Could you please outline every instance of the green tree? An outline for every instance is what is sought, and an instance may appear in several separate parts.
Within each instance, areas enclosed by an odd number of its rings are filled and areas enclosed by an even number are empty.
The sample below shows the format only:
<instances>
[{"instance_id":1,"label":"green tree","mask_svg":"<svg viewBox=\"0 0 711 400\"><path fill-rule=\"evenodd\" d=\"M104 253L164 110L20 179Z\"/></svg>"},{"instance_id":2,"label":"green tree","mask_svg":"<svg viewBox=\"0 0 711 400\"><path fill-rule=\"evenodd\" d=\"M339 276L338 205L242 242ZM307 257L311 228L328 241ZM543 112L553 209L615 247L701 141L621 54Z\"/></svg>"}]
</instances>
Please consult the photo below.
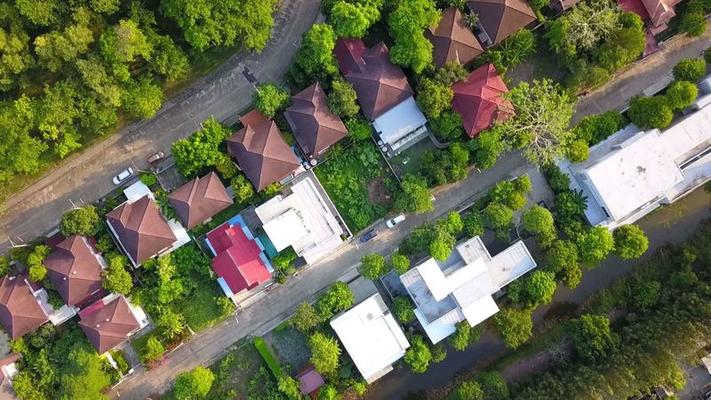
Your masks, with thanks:
<instances>
[{"instance_id":1,"label":"green tree","mask_svg":"<svg viewBox=\"0 0 711 400\"><path fill-rule=\"evenodd\" d=\"M440 139L444 141L453 141L463 136L464 132L462 124L462 119L459 113L450 109L443 111L439 116L432 118L431 116L428 120L432 132Z\"/></svg>"},{"instance_id":2,"label":"green tree","mask_svg":"<svg viewBox=\"0 0 711 400\"><path fill-rule=\"evenodd\" d=\"M10 268L10 261L8 257L6 256L0 256L0 278L1 278L5 277L8 273ZM409 259L408 261L408 269L409 267Z\"/></svg>"},{"instance_id":3,"label":"green tree","mask_svg":"<svg viewBox=\"0 0 711 400\"><path fill-rule=\"evenodd\" d=\"M125 268L127 264L127 259L123 256L117 254L113 254L108 257L107 256L108 266L102 273L103 280L102 285L108 291L124 295L128 295L131 291L133 287L132 278L130 274Z\"/></svg>"},{"instance_id":4,"label":"green tree","mask_svg":"<svg viewBox=\"0 0 711 400\"><path fill-rule=\"evenodd\" d=\"M342 79L334 79L331 84L331 92L328 96L327 100L330 111L341 117L352 117L356 115L360 109L357 103L357 96L351 84Z\"/></svg>"},{"instance_id":5,"label":"green tree","mask_svg":"<svg viewBox=\"0 0 711 400\"><path fill-rule=\"evenodd\" d=\"M94 350L83 346L76 346L65 356L68 361L65 365L65 369L59 378L59 399L107 399L105 392L111 382L110 376L103 367L103 361Z\"/></svg>"},{"instance_id":6,"label":"green tree","mask_svg":"<svg viewBox=\"0 0 711 400\"><path fill-rule=\"evenodd\" d=\"M251 199L254 195L254 188L243 173L239 173L231 179L230 184L234 194L234 200L238 203L243 203Z\"/></svg>"},{"instance_id":7,"label":"green tree","mask_svg":"<svg viewBox=\"0 0 711 400\"><path fill-rule=\"evenodd\" d=\"M308 333L320 323L319 315L315 308L309 302L302 302L297 308L290 320L296 329L303 333Z\"/></svg>"},{"instance_id":8,"label":"green tree","mask_svg":"<svg viewBox=\"0 0 711 400\"><path fill-rule=\"evenodd\" d=\"M475 165L482 169L486 169L490 168L495 164L499 157L508 147L502 136L502 129L496 126L491 129L483 131L476 138L469 142L470 147Z\"/></svg>"},{"instance_id":9,"label":"green tree","mask_svg":"<svg viewBox=\"0 0 711 400\"><path fill-rule=\"evenodd\" d=\"M463 229L467 236L470 237L479 236L484 234L484 219L481 213L476 211L472 211L464 215L462 219L463 223Z\"/></svg>"},{"instance_id":10,"label":"green tree","mask_svg":"<svg viewBox=\"0 0 711 400\"><path fill-rule=\"evenodd\" d=\"M352 292L346 283L340 281L333 284L318 300L316 304L316 310L317 310L321 320L327 320L331 318L336 314L349 308L355 303L355 298Z\"/></svg>"},{"instance_id":11,"label":"green tree","mask_svg":"<svg viewBox=\"0 0 711 400\"><path fill-rule=\"evenodd\" d=\"M213 46L231 46L239 44L250 50L260 51L264 48L271 35L271 30L273 26L273 15L278 1L272 0L263 1L249 0L229 0L218 2L203 0L198 1L188 0L165 0L161 2L165 15L176 20L187 42L198 51L203 51Z\"/></svg>"},{"instance_id":12,"label":"green tree","mask_svg":"<svg viewBox=\"0 0 711 400\"><path fill-rule=\"evenodd\" d=\"M687 58L681 60L674 66L673 71L674 78L678 81L683 81L696 82L702 78L706 73L706 61L702 58Z\"/></svg>"},{"instance_id":13,"label":"green tree","mask_svg":"<svg viewBox=\"0 0 711 400\"><path fill-rule=\"evenodd\" d=\"M573 114L575 99L570 96L558 85L548 79L534 80L532 84L524 82L513 88L506 96L511 103L515 112L514 116L499 124L499 128L503 139L514 147L523 148L524 156L531 162L537 165L543 165L551 163L564 154L567 143L572 139L572 132L568 127Z\"/></svg>"},{"instance_id":14,"label":"green tree","mask_svg":"<svg viewBox=\"0 0 711 400\"><path fill-rule=\"evenodd\" d=\"M509 398L509 390L505 380L503 378L500 373L494 372L483 372L478 374L477 373L476 381L480 384L486 395L486 400L505 400Z\"/></svg>"},{"instance_id":15,"label":"green tree","mask_svg":"<svg viewBox=\"0 0 711 400\"><path fill-rule=\"evenodd\" d=\"M418 87L417 103L420 108L428 118L438 118L445 111L451 107L451 103L453 96L453 92L450 85L430 78L425 77L420 80Z\"/></svg>"},{"instance_id":16,"label":"green tree","mask_svg":"<svg viewBox=\"0 0 711 400\"><path fill-rule=\"evenodd\" d=\"M557 286L555 279L555 275L553 273L541 270L537 270L526 277L517 279L509 285L508 294L512 301L525 307L532 308L542 304L547 304L551 302Z\"/></svg>"},{"instance_id":17,"label":"green tree","mask_svg":"<svg viewBox=\"0 0 711 400\"><path fill-rule=\"evenodd\" d=\"M421 335L413 335L410 339L410 346L407 350L404 357L404 361L414 373L424 373L427 369L432 359L431 350Z\"/></svg>"},{"instance_id":18,"label":"green tree","mask_svg":"<svg viewBox=\"0 0 711 400\"><path fill-rule=\"evenodd\" d=\"M578 250L576 246L573 242L566 240L555 240L546 253L545 261L548 267L552 272L557 273L578 265Z\"/></svg>"},{"instance_id":19,"label":"green tree","mask_svg":"<svg viewBox=\"0 0 711 400\"><path fill-rule=\"evenodd\" d=\"M166 35L160 35L152 31L150 31L148 38L153 48L153 53L151 58L148 62L151 70L156 73L165 77L167 81L171 82L182 78L186 76L190 67L189 61L183 50L174 43L170 36Z\"/></svg>"},{"instance_id":20,"label":"green tree","mask_svg":"<svg viewBox=\"0 0 711 400\"><path fill-rule=\"evenodd\" d=\"M369 123L362 117L356 116L357 117L350 118L345 121L346 128L350 136L356 140L366 140L371 138L372 129Z\"/></svg>"},{"instance_id":21,"label":"green tree","mask_svg":"<svg viewBox=\"0 0 711 400\"><path fill-rule=\"evenodd\" d=\"M450 255L454 247L455 243L455 238L451 233L442 231L441 230L436 232L434 236L429 245L429 254L434 258L438 260L443 261L447 259Z\"/></svg>"},{"instance_id":22,"label":"green tree","mask_svg":"<svg viewBox=\"0 0 711 400\"><path fill-rule=\"evenodd\" d=\"M164 308L161 312L157 320L157 327L160 329L162 337L169 341L178 338L186 331L187 327L184 316L180 313L175 311L170 308Z\"/></svg>"},{"instance_id":23,"label":"green tree","mask_svg":"<svg viewBox=\"0 0 711 400\"><path fill-rule=\"evenodd\" d=\"M100 38L101 56L114 68L120 68L118 64L132 63L140 57L149 60L152 53L152 47L144 33L135 21L124 19L114 26L104 31ZM120 80L125 80L129 79L128 70L118 75ZM114 74L117 74L117 70L113 70Z\"/></svg>"},{"instance_id":24,"label":"green tree","mask_svg":"<svg viewBox=\"0 0 711 400\"><path fill-rule=\"evenodd\" d=\"M340 347L335 339L320 332L316 332L309 337L309 345L311 352L311 356L310 361L318 372L324 374L330 374L334 372L338 369L341 351Z\"/></svg>"},{"instance_id":25,"label":"green tree","mask_svg":"<svg viewBox=\"0 0 711 400\"><path fill-rule=\"evenodd\" d=\"M45 258L50 252L50 247L43 245L36 245L33 250L27 255L26 264L29 266L28 277L32 282L41 282L45 278L47 271L46 267L43 264Z\"/></svg>"},{"instance_id":26,"label":"green tree","mask_svg":"<svg viewBox=\"0 0 711 400\"><path fill-rule=\"evenodd\" d=\"M453 348L459 351L464 351L465 349L479 340L481 333L481 328L478 326L472 328L466 320L456 324L456 330L449 340Z\"/></svg>"},{"instance_id":27,"label":"green tree","mask_svg":"<svg viewBox=\"0 0 711 400\"><path fill-rule=\"evenodd\" d=\"M592 145L601 141L623 128L627 123L626 118L619 112L615 110L611 110L600 114L586 116L578 122L574 129L575 136L580 139L584 140Z\"/></svg>"},{"instance_id":28,"label":"green tree","mask_svg":"<svg viewBox=\"0 0 711 400\"><path fill-rule=\"evenodd\" d=\"M362 1L350 2L343 0L339 0L332 6L330 14L330 20L335 32L339 37L352 38L360 38L364 36L371 25L380 19L380 6L382 6L382 2L374 1Z\"/></svg>"},{"instance_id":29,"label":"green tree","mask_svg":"<svg viewBox=\"0 0 711 400\"><path fill-rule=\"evenodd\" d=\"M145 119L153 117L161 107L164 99L162 88L149 80L144 79L136 84L130 85L123 97L123 107L130 116L137 119Z\"/></svg>"},{"instance_id":30,"label":"green tree","mask_svg":"<svg viewBox=\"0 0 711 400\"><path fill-rule=\"evenodd\" d=\"M272 118L279 112L288 106L290 99L289 93L285 90L273 84L272 83L260 85L254 93L254 100L255 106L261 113L270 118Z\"/></svg>"},{"instance_id":31,"label":"green tree","mask_svg":"<svg viewBox=\"0 0 711 400\"><path fill-rule=\"evenodd\" d=\"M393 313L399 322L405 324L414 321L416 317L414 311L414 307L412 303L407 296L396 296L393 301Z\"/></svg>"},{"instance_id":32,"label":"green tree","mask_svg":"<svg viewBox=\"0 0 711 400\"><path fill-rule=\"evenodd\" d=\"M184 372L178 375L175 381L173 389L173 394L177 400L196 400L206 398L216 378L214 373L208 368L200 366L188 372Z\"/></svg>"},{"instance_id":33,"label":"green tree","mask_svg":"<svg viewBox=\"0 0 711 400\"><path fill-rule=\"evenodd\" d=\"M62 3L57 0L15 0L15 6L22 16L28 19L31 23L42 26L48 26L55 22L58 13L62 7Z\"/></svg>"},{"instance_id":34,"label":"green tree","mask_svg":"<svg viewBox=\"0 0 711 400\"><path fill-rule=\"evenodd\" d=\"M702 7L692 7L688 4L685 12L680 15L678 27L680 31L686 33L692 37L697 37L704 34L708 26ZM690 5L693 2L689 2Z\"/></svg>"},{"instance_id":35,"label":"green tree","mask_svg":"<svg viewBox=\"0 0 711 400\"><path fill-rule=\"evenodd\" d=\"M278 390L283 394L290 400L302 400L303 396L300 390L300 385L298 381L290 376L286 375L283 375L278 378Z\"/></svg>"},{"instance_id":36,"label":"green tree","mask_svg":"<svg viewBox=\"0 0 711 400\"><path fill-rule=\"evenodd\" d=\"M60 232L65 236L77 235L88 236L92 236L96 235L100 227L101 221L96 209L93 205L88 205L83 207L73 209L64 214L60 222Z\"/></svg>"},{"instance_id":37,"label":"green tree","mask_svg":"<svg viewBox=\"0 0 711 400\"><path fill-rule=\"evenodd\" d=\"M340 395L337 389L334 385L329 383L319 388L318 396L318 400L340 400Z\"/></svg>"},{"instance_id":38,"label":"green tree","mask_svg":"<svg viewBox=\"0 0 711 400\"><path fill-rule=\"evenodd\" d=\"M149 363L160 360L162 358L165 351L164 347L155 335L151 335L147 341L144 349L140 356L143 363Z\"/></svg>"},{"instance_id":39,"label":"green tree","mask_svg":"<svg viewBox=\"0 0 711 400\"><path fill-rule=\"evenodd\" d=\"M581 261L588 263L597 263L605 259L610 252L614 250L615 242L612 234L605 227L592 227L578 239L577 244Z\"/></svg>"},{"instance_id":40,"label":"green tree","mask_svg":"<svg viewBox=\"0 0 711 400\"><path fill-rule=\"evenodd\" d=\"M43 64L44 67L53 72L57 71L66 63L74 61L89 50L89 46L94 42L93 32L88 27L88 15L84 9L78 9L74 16L75 24L69 25L62 31L53 31L37 36L34 40L34 49L39 61Z\"/></svg>"},{"instance_id":41,"label":"green tree","mask_svg":"<svg viewBox=\"0 0 711 400\"><path fill-rule=\"evenodd\" d=\"M432 196L425 182L417 176L411 175L406 175L402 182L402 190L396 193L395 202L395 208L400 211L422 213L432 211L434 207Z\"/></svg>"},{"instance_id":42,"label":"green tree","mask_svg":"<svg viewBox=\"0 0 711 400\"><path fill-rule=\"evenodd\" d=\"M487 398L485 393L482 389L479 383L475 381L464 381L455 389L451 398L453 400L484 400Z\"/></svg>"},{"instance_id":43,"label":"green tree","mask_svg":"<svg viewBox=\"0 0 711 400\"><path fill-rule=\"evenodd\" d=\"M661 129L670 125L673 118L673 111L664 97L660 96L651 97L641 96L636 96L631 99L628 114L631 122L643 129L656 128Z\"/></svg>"},{"instance_id":44,"label":"green tree","mask_svg":"<svg viewBox=\"0 0 711 400\"><path fill-rule=\"evenodd\" d=\"M575 163L579 163L584 161L588 159L589 155L589 150L588 143L583 140L572 140L568 145L566 151L567 158L571 161Z\"/></svg>"},{"instance_id":45,"label":"green tree","mask_svg":"<svg viewBox=\"0 0 711 400\"><path fill-rule=\"evenodd\" d=\"M483 217L485 225L490 229L497 231L507 230L511 225L513 218L513 210L506 206L492 201L483 211Z\"/></svg>"},{"instance_id":46,"label":"green tree","mask_svg":"<svg viewBox=\"0 0 711 400\"><path fill-rule=\"evenodd\" d=\"M498 329L506 346L513 349L517 348L531 338L533 325L531 316L532 310L519 310L512 308L505 308L495 315L495 322Z\"/></svg>"},{"instance_id":47,"label":"green tree","mask_svg":"<svg viewBox=\"0 0 711 400\"><path fill-rule=\"evenodd\" d=\"M333 52L336 42L337 36L330 24L314 24L303 36L301 46L296 56L295 62L311 80L325 76L332 76L337 74L338 69Z\"/></svg>"},{"instance_id":48,"label":"green tree","mask_svg":"<svg viewBox=\"0 0 711 400\"><path fill-rule=\"evenodd\" d=\"M609 353L614 350L616 339L610 328L610 320L605 316L585 314L572 323L569 328L575 350L580 357L590 362L598 361L609 357Z\"/></svg>"},{"instance_id":49,"label":"green tree","mask_svg":"<svg viewBox=\"0 0 711 400\"><path fill-rule=\"evenodd\" d=\"M392 268L398 275L402 275L410 269L411 264L409 258L406 256L397 252L392 254L390 262ZM0 271L2 270L0 267Z\"/></svg>"},{"instance_id":50,"label":"green tree","mask_svg":"<svg viewBox=\"0 0 711 400\"><path fill-rule=\"evenodd\" d=\"M637 278L632 280L628 286L631 294L630 298L628 300L629 304L634 310L647 311L652 307L658 303L661 295L662 288L661 283L655 280Z\"/></svg>"},{"instance_id":51,"label":"green tree","mask_svg":"<svg viewBox=\"0 0 711 400\"><path fill-rule=\"evenodd\" d=\"M177 140L172 146L172 154L178 168L182 175L186 177L191 177L195 176L205 168L214 166L218 161L222 159L223 155L219 148L223 141L231 135L231 131L226 128L212 117L202 123L201 129L194 133L189 137Z\"/></svg>"},{"instance_id":52,"label":"green tree","mask_svg":"<svg viewBox=\"0 0 711 400\"><path fill-rule=\"evenodd\" d=\"M664 96L670 108L677 111L680 111L690 106L696 99L698 95L698 88L694 83L687 81L676 81L668 87Z\"/></svg>"},{"instance_id":53,"label":"green tree","mask_svg":"<svg viewBox=\"0 0 711 400\"><path fill-rule=\"evenodd\" d=\"M633 259L638 258L645 253L649 246L649 242L643 230L636 225L624 225L617 228L613 233L615 253L623 259Z\"/></svg>"},{"instance_id":54,"label":"green tree","mask_svg":"<svg viewBox=\"0 0 711 400\"><path fill-rule=\"evenodd\" d=\"M522 225L525 230L535 235L543 247L549 247L554 239L556 238L556 230L553 217L550 211L543 207L536 205L525 211L522 216Z\"/></svg>"},{"instance_id":55,"label":"green tree","mask_svg":"<svg viewBox=\"0 0 711 400\"><path fill-rule=\"evenodd\" d=\"M366 255L362 257L361 261L361 265L359 269L361 275L368 279L374 280L379 278L388 272L385 260L383 256L377 253L372 253Z\"/></svg>"},{"instance_id":56,"label":"green tree","mask_svg":"<svg viewBox=\"0 0 711 400\"><path fill-rule=\"evenodd\" d=\"M29 280L33 282L41 282L45 278L47 271L46 267L40 263L35 265L29 265L28 276Z\"/></svg>"},{"instance_id":57,"label":"green tree","mask_svg":"<svg viewBox=\"0 0 711 400\"><path fill-rule=\"evenodd\" d=\"M391 60L395 63L409 67L416 73L422 72L432 61L432 44L425 38L423 33L424 29L436 25L439 21L441 14L432 0L406 0L397 3L394 9L390 14L388 20L389 33L393 38L395 43L392 47L390 53Z\"/></svg>"}]
</instances>

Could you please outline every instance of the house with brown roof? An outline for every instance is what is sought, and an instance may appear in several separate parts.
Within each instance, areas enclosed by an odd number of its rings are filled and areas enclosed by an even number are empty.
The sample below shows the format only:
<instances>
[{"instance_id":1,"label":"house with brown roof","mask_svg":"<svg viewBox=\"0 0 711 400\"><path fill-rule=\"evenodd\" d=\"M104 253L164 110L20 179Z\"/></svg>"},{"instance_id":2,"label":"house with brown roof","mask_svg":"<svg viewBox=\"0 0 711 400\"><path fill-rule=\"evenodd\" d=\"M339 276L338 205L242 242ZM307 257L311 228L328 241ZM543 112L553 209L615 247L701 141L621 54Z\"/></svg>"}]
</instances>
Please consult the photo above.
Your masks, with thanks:
<instances>
[{"instance_id":1,"label":"house with brown roof","mask_svg":"<svg viewBox=\"0 0 711 400\"><path fill-rule=\"evenodd\" d=\"M274 121L265 117L255 109L240 119L244 127L235 133L226 140L228 153L234 158L246 176L257 190L261 191L271 184L277 182L284 183L304 170L290 146L284 140L279 129Z\"/></svg>"},{"instance_id":2,"label":"house with brown roof","mask_svg":"<svg viewBox=\"0 0 711 400\"><path fill-rule=\"evenodd\" d=\"M513 107L504 96L509 90L492 64L486 64L471 72L466 80L455 83L452 88L454 94L451 107L461 115L464 129L471 138L476 137L482 131L490 127L494 122L503 120L513 115Z\"/></svg>"},{"instance_id":3,"label":"house with brown roof","mask_svg":"<svg viewBox=\"0 0 711 400\"><path fill-rule=\"evenodd\" d=\"M478 25L480 33L479 38L480 42L485 46L491 46L499 43L517 31L537 20L534 12L525 0L469 0L466 4L470 11L478 15L479 21Z\"/></svg>"},{"instance_id":4,"label":"house with brown roof","mask_svg":"<svg viewBox=\"0 0 711 400\"><path fill-rule=\"evenodd\" d=\"M132 335L148 324L147 316L140 307L134 306L123 296L115 294L111 294L79 312L80 320L79 325L85 333L88 339L100 355L107 352L125 341Z\"/></svg>"},{"instance_id":5,"label":"house with brown roof","mask_svg":"<svg viewBox=\"0 0 711 400\"><path fill-rule=\"evenodd\" d=\"M372 122L379 139L379 146L390 156L395 155L427 136L426 119L418 107L413 97L414 92L410 86L402 69L390 62L388 47L382 42L368 49L360 39L338 39L334 51L341 73L354 88L362 111Z\"/></svg>"},{"instance_id":6,"label":"house with brown roof","mask_svg":"<svg viewBox=\"0 0 711 400\"><path fill-rule=\"evenodd\" d=\"M195 178L174 191L167 197L171 206L172 206L183 225L190 229L202 223L206 222L218 213L233 204L232 198L227 192L224 186L215 172L212 172L200 178Z\"/></svg>"},{"instance_id":7,"label":"house with brown roof","mask_svg":"<svg viewBox=\"0 0 711 400\"><path fill-rule=\"evenodd\" d=\"M459 9L451 7L442 11L442 16L438 25L425 31L425 35L433 45L433 61L434 65L441 68L448 62L455 61L462 65L469 63L485 51L474 34L471 30L464 22L463 15Z\"/></svg>"},{"instance_id":8,"label":"house with brown roof","mask_svg":"<svg viewBox=\"0 0 711 400\"><path fill-rule=\"evenodd\" d=\"M284 111L284 116L289 124L299 146L304 154L311 159L317 158L324 154L331 146L347 136L347 130L341 119L328 109L327 98L318 81L292 97L292 105Z\"/></svg>"},{"instance_id":9,"label":"house with brown roof","mask_svg":"<svg viewBox=\"0 0 711 400\"><path fill-rule=\"evenodd\" d=\"M102 272L106 263L85 237L77 235L72 235L57 244L52 252L45 258L44 263L47 269L47 275L54 286L66 304L73 307L82 308L106 294L102 287Z\"/></svg>"},{"instance_id":10,"label":"house with brown roof","mask_svg":"<svg viewBox=\"0 0 711 400\"><path fill-rule=\"evenodd\" d=\"M12 339L16 339L35 330L45 323L49 321L49 316L36 294L39 289L33 288L24 275L18 275L16 276L5 276L0 282L0 323L4 329Z\"/></svg>"},{"instance_id":11,"label":"house with brown roof","mask_svg":"<svg viewBox=\"0 0 711 400\"><path fill-rule=\"evenodd\" d=\"M150 193L148 193L133 201L128 200L107 214L106 217L109 228L125 253L129 258L134 267L155 256L168 252L178 240L167 220L161 214Z\"/></svg>"}]
</instances>

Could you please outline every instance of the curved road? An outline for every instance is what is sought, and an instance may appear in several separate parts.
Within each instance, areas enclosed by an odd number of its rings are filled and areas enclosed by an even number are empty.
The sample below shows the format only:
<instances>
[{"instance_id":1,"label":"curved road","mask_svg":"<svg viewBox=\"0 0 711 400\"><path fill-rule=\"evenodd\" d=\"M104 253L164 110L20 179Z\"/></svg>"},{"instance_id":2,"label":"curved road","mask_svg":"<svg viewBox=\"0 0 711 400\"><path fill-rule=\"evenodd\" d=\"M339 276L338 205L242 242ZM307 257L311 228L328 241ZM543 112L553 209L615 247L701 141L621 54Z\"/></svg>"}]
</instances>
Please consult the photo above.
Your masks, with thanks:
<instances>
[{"instance_id":1,"label":"curved road","mask_svg":"<svg viewBox=\"0 0 711 400\"><path fill-rule=\"evenodd\" d=\"M253 82L281 81L297 50L303 33L311 26L318 17L320 2L316 0L281 0L280 9L276 12L272 37L264 51L259 54L238 54L232 57L212 73L194 82L174 98L169 99L154 118L132 124L101 142L71 157L58 167L30 187L7 200L0 223L0 254L6 252L12 241L16 244L31 240L48 232L56 226L62 214L76 204L94 202L114 188L111 180L118 172L131 165L139 169L147 167L144 160L149 153L159 150L168 151L172 142L195 131L200 122L212 116L221 121L235 122L238 113L249 106L254 88Z\"/></svg>"}]
</instances>

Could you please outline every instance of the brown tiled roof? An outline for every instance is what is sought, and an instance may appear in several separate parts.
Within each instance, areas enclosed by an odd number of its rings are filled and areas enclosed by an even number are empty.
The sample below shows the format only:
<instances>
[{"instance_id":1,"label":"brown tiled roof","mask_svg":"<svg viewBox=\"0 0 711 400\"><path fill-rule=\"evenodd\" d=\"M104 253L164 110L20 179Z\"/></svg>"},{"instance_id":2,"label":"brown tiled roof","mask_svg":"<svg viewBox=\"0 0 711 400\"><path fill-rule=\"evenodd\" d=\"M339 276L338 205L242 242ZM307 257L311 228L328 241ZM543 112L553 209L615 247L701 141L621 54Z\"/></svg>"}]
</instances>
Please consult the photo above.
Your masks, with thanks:
<instances>
[{"instance_id":1,"label":"brown tiled roof","mask_svg":"<svg viewBox=\"0 0 711 400\"><path fill-rule=\"evenodd\" d=\"M266 120L254 125L246 125L227 140L228 153L236 160L247 177L259 192L270 184L286 178L300 166L299 162L291 148L284 140L275 122L271 120Z\"/></svg>"},{"instance_id":2,"label":"brown tiled roof","mask_svg":"<svg viewBox=\"0 0 711 400\"><path fill-rule=\"evenodd\" d=\"M455 83L452 87L453 92L452 107L462 116L463 127L469 136L474 138L483 130L488 128L496 121L501 121L511 117L514 113L512 105L504 96L509 90L492 64L485 64L470 73L466 80Z\"/></svg>"},{"instance_id":3,"label":"brown tiled roof","mask_svg":"<svg viewBox=\"0 0 711 400\"><path fill-rule=\"evenodd\" d=\"M16 339L28 333L33 331L49 320L47 316L34 296L23 275L10 277L6 276L0 282L0 323L12 339Z\"/></svg>"},{"instance_id":4,"label":"brown tiled roof","mask_svg":"<svg viewBox=\"0 0 711 400\"><path fill-rule=\"evenodd\" d=\"M468 8L478 15L480 24L488 35L494 44L498 44L507 37L536 20L535 14L529 5L523 0L471 0L467 2Z\"/></svg>"},{"instance_id":5,"label":"brown tiled roof","mask_svg":"<svg viewBox=\"0 0 711 400\"><path fill-rule=\"evenodd\" d=\"M126 202L107 214L107 220L114 230L125 251L133 261L137 265L159 253L160 251L169 247L177 240L166 220L160 213L159 209L151 198L147 195L132 203Z\"/></svg>"},{"instance_id":6,"label":"brown tiled roof","mask_svg":"<svg viewBox=\"0 0 711 400\"><path fill-rule=\"evenodd\" d=\"M388 48L382 42L367 50L360 39L339 39L334 50L337 59L342 73L353 86L357 94L359 103L364 114L372 121L414 94L402 69L390 62Z\"/></svg>"},{"instance_id":7,"label":"brown tiled roof","mask_svg":"<svg viewBox=\"0 0 711 400\"><path fill-rule=\"evenodd\" d=\"M47 256L44 262L48 271L48 276L67 305L74 306L84 302L84 300L102 289L101 280L102 267L86 239L81 236L73 235L58 243L53 252Z\"/></svg>"},{"instance_id":8,"label":"brown tiled roof","mask_svg":"<svg viewBox=\"0 0 711 400\"><path fill-rule=\"evenodd\" d=\"M315 83L299 93L292 97L292 104L284 113L287 120L293 131L295 137L300 146L309 156L316 157L321 155L324 151L347 135L347 130L341 119L329 110L325 93L319 84Z\"/></svg>"},{"instance_id":9,"label":"brown tiled roof","mask_svg":"<svg viewBox=\"0 0 711 400\"><path fill-rule=\"evenodd\" d=\"M125 341L125 340L141 326L133 314L126 299L122 296L119 296L105 305L101 299L78 314L81 316L79 324L92 344L100 355Z\"/></svg>"},{"instance_id":10,"label":"brown tiled roof","mask_svg":"<svg viewBox=\"0 0 711 400\"><path fill-rule=\"evenodd\" d=\"M233 200L228 194L223 184L215 173L211 173L200 178L196 178L185 184L171 193L168 198L171 205L175 210L182 223L190 229L218 213L233 204Z\"/></svg>"},{"instance_id":11,"label":"brown tiled roof","mask_svg":"<svg viewBox=\"0 0 711 400\"><path fill-rule=\"evenodd\" d=\"M425 34L433 45L433 62L438 67L442 67L447 62L452 61L456 61L463 65L468 63L483 53L484 50L474 34L464 23L462 13L456 8L447 8L442 13L442 17L439 23L436 27L426 31Z\"/></svg>"}]
</instances>

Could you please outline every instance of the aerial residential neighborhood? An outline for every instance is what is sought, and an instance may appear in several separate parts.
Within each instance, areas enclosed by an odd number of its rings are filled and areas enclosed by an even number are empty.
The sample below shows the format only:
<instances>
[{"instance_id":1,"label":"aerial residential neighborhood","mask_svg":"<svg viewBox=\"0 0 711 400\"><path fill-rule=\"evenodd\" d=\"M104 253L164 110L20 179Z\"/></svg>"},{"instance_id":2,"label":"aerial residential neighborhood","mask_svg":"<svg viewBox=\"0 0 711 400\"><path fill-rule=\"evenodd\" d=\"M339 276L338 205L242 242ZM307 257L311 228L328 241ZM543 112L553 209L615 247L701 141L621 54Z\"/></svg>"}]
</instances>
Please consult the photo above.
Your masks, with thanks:
<instances>
[{"instance_id":1,"label":"aerial residential neighborhood","mask_svg":"<svg viewBox=\"0 0 711 400\"><path fill-rule=\"evenodd\" d=\"M0 399L363 400L711 399L711 2L704 0L255 0L200 1L180 0L16 0L0 3L0 343Z\"/></svg>"}]
</instances>

